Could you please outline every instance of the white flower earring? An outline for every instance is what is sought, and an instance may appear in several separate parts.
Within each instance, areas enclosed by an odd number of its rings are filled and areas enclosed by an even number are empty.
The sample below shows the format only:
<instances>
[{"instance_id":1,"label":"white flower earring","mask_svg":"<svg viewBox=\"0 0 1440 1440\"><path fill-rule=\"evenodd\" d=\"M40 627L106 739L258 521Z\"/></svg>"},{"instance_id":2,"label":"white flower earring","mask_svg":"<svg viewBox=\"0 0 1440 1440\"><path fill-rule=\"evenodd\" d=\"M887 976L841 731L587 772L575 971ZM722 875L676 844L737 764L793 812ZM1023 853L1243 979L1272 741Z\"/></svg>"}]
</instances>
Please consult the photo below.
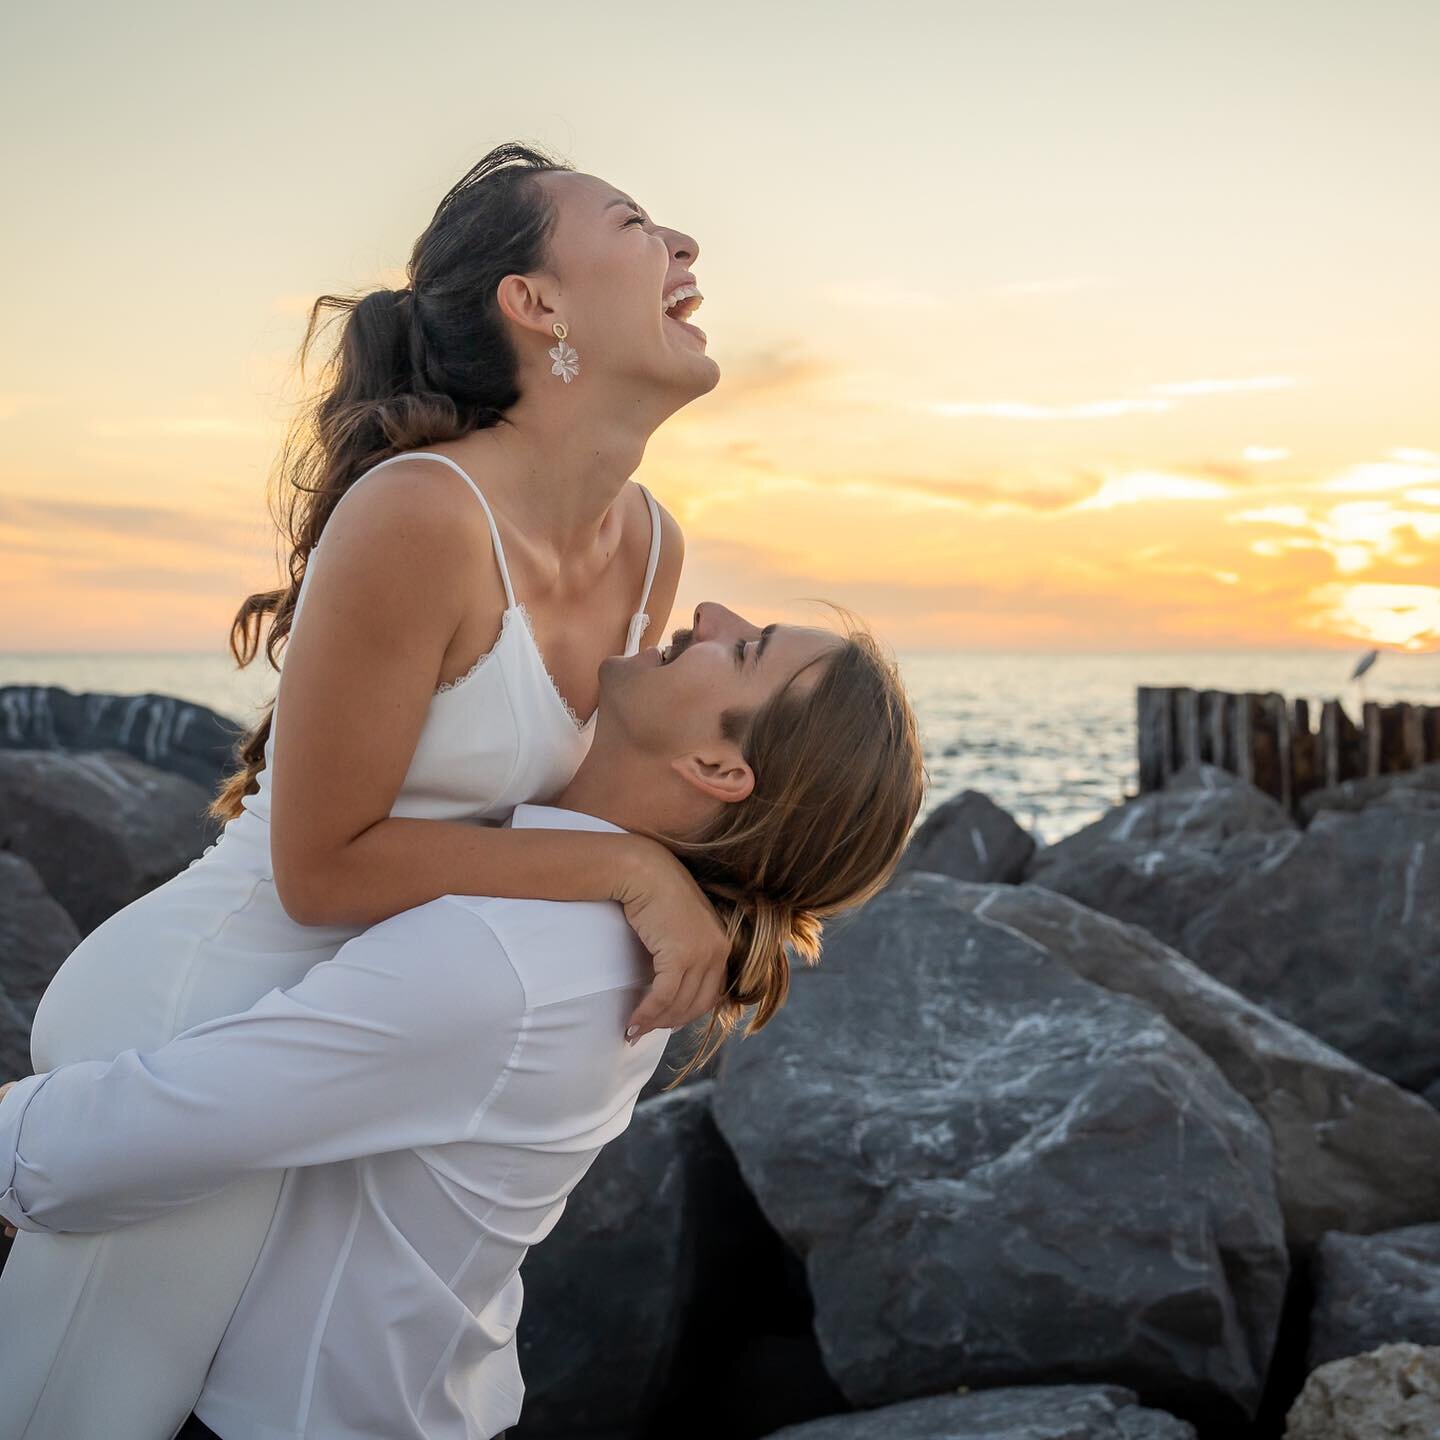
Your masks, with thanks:
<instances>
[{"instance_id":1,"label":"white flower earring","mask_svg":"<svg viewBox=\"0 0 1440 1440\"><path fill-rule=\"evenodd\" d=\"M558 343L547 352L554 361L551 373L562 377L566 384L579 372L578 352L565 343L568 332L567 326L560 322L554 322L552 329L557 338Z\"/></svg>"}]
</instances>

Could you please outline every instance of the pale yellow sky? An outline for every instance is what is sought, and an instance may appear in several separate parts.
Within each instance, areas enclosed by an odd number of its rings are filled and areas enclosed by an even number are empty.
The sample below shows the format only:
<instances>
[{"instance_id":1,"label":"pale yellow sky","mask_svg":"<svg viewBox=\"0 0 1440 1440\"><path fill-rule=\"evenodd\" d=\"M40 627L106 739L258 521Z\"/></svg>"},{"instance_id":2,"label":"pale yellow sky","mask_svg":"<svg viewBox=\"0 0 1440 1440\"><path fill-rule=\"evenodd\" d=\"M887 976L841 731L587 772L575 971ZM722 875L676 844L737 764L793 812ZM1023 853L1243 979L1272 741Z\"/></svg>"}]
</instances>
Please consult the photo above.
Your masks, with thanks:
<instances>
[{"instance_id":1,"label":"pale yellow sky","mask_svg":"<svg viewBox=\"0 0 1440 1440\"><path fill-rule=\"evenodd\" d=\"M1440 123L1440 8L1430 0L988 1L960 4L730 3L711 14L662 4L557 2L541 6L290 4L12 7L0 36L7 337L0 370L0 650L219 650L236 605L275 575L264 481L280 438L304 309L315 294L387 281L451 182L500 140L538 141L698 238L704 325L723 380L658 432L639 473L686 525L689 556L676 614L708 595L764 617L814 617L800 597L822 595L858 608L896 645L1000 648L1440 647L1440 194L1434 180Z\"/></svg>"}]
</instances>

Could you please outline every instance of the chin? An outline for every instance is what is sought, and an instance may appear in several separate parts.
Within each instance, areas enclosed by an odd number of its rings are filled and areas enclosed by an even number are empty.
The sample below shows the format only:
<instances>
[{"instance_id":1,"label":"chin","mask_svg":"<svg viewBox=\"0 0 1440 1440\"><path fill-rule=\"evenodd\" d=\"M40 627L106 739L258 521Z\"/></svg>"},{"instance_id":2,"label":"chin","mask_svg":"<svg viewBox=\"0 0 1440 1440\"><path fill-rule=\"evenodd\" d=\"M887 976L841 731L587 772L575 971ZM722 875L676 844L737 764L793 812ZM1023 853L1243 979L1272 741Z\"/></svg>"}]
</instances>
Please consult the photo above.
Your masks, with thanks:
<instances>
[{"instance_id":1,"label":"chin","mask_svg":"<svg viewBox=\"0 0 1440 1440\"><path fill-rule=\"evenodd\" d=\"M717 361L707 354L701 357L709 362L707 367L711 375L710 383L699 393L707 393L717 385L721 377L721 371Z\"/></svg>"},{"instance_id":2,"label":"chin","mask_svg":"<svg viewBox=\"0 0 1440 1440\"><path fill-rule=\"evenodd\" d=\"M682 403L688 403L709 393L719 384L720 372L718 365L712 358L701 353L696 356L696 362L685 367L683 378L684 392L684 399Z\"/></svg>"}]
</instances>

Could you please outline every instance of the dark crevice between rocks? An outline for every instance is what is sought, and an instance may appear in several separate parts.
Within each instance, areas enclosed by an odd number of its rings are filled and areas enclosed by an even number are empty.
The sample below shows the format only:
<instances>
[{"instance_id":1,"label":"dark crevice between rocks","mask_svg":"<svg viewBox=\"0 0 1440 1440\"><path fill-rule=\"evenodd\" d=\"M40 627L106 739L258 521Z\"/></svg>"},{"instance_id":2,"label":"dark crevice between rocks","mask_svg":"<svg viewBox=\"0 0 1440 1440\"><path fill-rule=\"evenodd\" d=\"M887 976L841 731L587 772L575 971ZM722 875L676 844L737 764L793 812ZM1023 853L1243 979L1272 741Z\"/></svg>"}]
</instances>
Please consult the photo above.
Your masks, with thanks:
<instances>
[{"instance_id":1,"label":"dark crevice between rocks","mask_svg":"<svg viewBox=\"0 0 1440 1440\"><path fill-rule=\"evenodd\" d=\"M813 1308L802 1262L769 1225L734 1168L717 1175L710 1213L725 1217L725 1235L714 1237L715 1253L708 1268L709 1282L692 1307L679 1343L676 1361L652 1421L635 1440L672 1440L679 1434L690 1440L757 1440L786 1425L851 1409L825 1370L812 1325Z\"/></svg>"}]
</instances>

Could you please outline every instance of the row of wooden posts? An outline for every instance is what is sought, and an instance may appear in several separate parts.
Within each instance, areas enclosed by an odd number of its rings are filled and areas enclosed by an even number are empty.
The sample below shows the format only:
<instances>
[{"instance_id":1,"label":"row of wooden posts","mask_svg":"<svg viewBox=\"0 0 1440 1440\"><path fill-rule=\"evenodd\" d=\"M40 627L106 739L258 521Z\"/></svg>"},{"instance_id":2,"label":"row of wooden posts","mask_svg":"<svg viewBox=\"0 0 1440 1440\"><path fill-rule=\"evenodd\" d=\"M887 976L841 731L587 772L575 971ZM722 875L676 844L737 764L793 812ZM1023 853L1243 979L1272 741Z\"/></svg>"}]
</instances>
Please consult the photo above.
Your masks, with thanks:
<instances>
[{"instance_id":1,"label":"row of wooden posts","mask_svg":"<svg viewBox=\"0 0 1440 1440\"><path fill-rule=\"evenodd\" d=\"M1212 764L1250 781L1293 811L1306 792L1351 779L1410 769L1440 758L1440 705L1364 702L1358 727L1334 698L1320 704L1318 729L1311 726L1312 707L1304 698L1288 702L1279 692L1229 692L1178 687L1139 687L1137 691L1137 733L1140 792L1160 788L1174 771L1195 760Z\"/></svg>"}]
</instances>

